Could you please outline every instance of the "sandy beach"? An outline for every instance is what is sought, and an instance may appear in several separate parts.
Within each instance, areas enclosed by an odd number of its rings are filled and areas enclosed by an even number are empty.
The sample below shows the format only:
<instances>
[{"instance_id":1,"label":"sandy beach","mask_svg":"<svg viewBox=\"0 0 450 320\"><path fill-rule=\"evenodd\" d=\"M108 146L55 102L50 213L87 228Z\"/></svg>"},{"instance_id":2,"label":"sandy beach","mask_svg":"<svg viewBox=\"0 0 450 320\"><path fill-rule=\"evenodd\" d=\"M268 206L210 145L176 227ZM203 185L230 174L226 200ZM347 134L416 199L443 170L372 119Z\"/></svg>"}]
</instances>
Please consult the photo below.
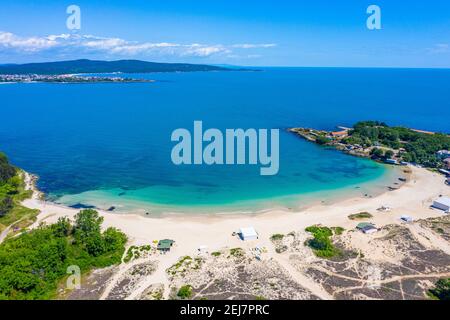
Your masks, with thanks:
<instances>
[{"instance_id":1,"label":"sandy beach","mask_svg":"<svg viewBox=\"0 0 450 320\"><path fill-rule=\"evenodd\" d=\"M380 227L392 224L400 224L400 216L406 214L416 219L423 219L442 216L444 212L430 208L433 200L441 195L450 195L450 188L445 184L443 176L422 168L410 167L411 173L408 181L397 190L389 191L372 198L354 197L329 205L318 204L297 212L277 210L249 216L199 215L174 216L157 218L131 214L122 214L104 211L99 211L104 218L104 227L117 227L129 236L129 245L145 245L161 239L173 239L176 243L171 252L158 258L159 262L157 271L141 285L141 289L134 292L128 298L136 298L151 283L167 283L165 270L175 263L180 257L197 255L199 246L206 246L209 252L231 248L240 247L249 250L257 246L269 248L267 256L275 257L270 237L276 233L286 234L293 231L301 230L310 225L340 226L348 230L354 229L359 221L349 220L348 215L364 211L369 212L374 216L369 221ZM32 198L24 201L24 205L41 211L31 228L35 227L41 223L53 223L60 217L67 216L71 218L80 210L65 207L40 200L39 194L35 192ZM253 226L259 234L259 240L244 242L232 234L242 227ZM314 283L302 276L302 284L309 283L306 287L321 298L329 298L325 292L315 289ZM435 243L437 248L450 254L450 245L442 243ZM278 257L278 262L289 269L289 263ZM388 211L376 210L383 206L387 206L392 209ZM365 239L371 239L375 235L365 235ZM427 245L434 246L432 238ZM365 246L363 238L360 244ZM291 270L290 275L296 272ZM28 176L26 181L31 181Z\"/></svg>"},{"instance_id":2,"label":"sandy beach","mask_svg":"<svg viewBox=\"0 0 450 320\"><path fill-rule=\"evenodd\" d=\"M271 235L275 233L285 233L314 224L322 224L328 226L340 226L351 230L358 223L348 219L348 215L364 211L373 213L374 217L370 220L378 226L394 223L398 223L401 215L406 214L416 219L440 216L443 212L429 208L433 200L441 195L449 195L450 191L448 186L444 184L445 177L422 168L411 167L412 172L409 181L397 190L389 191L372 198L352 198L330 205L316 205L298 212L275 210L250 216L212 215L192 215L155 218L132 214L120 214L104 211L99 211L104 218L105 227L113 226L120 229L128 235L131 244L144 244L158 239L169 238L177 242L177 251L180 255L194 251L201 245L207 245L210 249L243 245L239 238L231 236L232 232L237 231L240 227L251 226L255 227L259 235L259 244L264 245L268 242ZM27 207L41 210L36 222L32 227L37 226L40 222L53 223L60 217L65 216L72 218L79 210L60 206L50 202L42 201L36 194L30 199L26 200L22 203ZM376 210L382 206L387 206L392 209L388 212L380 212Z\"/></svg>"},{"instance_id":3,"label":"sandy beach","mask_svg":"<svg viewBox=\"0 0 450 320\"><path fill-rule=\"evenodd\" d=\"M212 215L192 215L155 218L132 214L121 214L104 211L99 211L104 218L105 227L113 226L120 229L128 235L131 244L143 244L156 240L166 238L174 239L177 243L176 249L180 255L194 251L201 245L207 245L210 249L242 245L242 241L231 235L233 231L238 231L239 227L253 226L259 234L259 243L264 246L272 234L289 232L295 229L301 229L312 224L322 224L328 226L341 226L347 229L355 228L357 222L347 219L348 215L364 211L371 212L375 216L370 220L378 226L399 222L401 214L408 214L415 219L439 216L443 213L430 208L432 201L440 195L450 195L449 187L445 185L443 176L429 171L423 168L411 167L412 172L409 180L397 190L389 191L372 198L351 198L329 205L318 204L298 212L275 210L250 216ZM31 199L25 200L23 204L27 207L41 210L36 222L32 227L37 226L40 222L53 223L60 217L67 216L71 218L80 210L65 207L41 200L36 193ZM376 210L382 206L387 206L392 209L388 212L380 212Z\"/></svg>"}]
</instances>

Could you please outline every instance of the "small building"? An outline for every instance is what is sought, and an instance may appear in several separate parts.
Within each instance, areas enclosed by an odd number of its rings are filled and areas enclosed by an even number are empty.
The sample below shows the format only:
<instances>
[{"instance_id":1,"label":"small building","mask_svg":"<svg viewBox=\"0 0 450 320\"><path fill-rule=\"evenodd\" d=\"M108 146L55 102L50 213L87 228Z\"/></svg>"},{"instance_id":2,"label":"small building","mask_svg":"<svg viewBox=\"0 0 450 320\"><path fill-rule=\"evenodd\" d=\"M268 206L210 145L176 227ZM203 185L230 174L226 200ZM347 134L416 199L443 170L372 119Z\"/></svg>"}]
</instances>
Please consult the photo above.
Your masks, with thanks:
<instances>
[{"instance_id":1,"label":"small building","mask_svg":"<svg viewBox=\"0 0 450 320\"><path fill-rule=\"evenodd\" d=\"M366 234L369 234L377 232L378 230L372 223L362 222L363 223L359 223L356 228Z\"/></svg>"},{"instance_id":2,"label":"small building","mask_svg":"<svg viewBox=\"0 0 450 320\"><path fill-rule=\"evenodd\" d=\"M436 154L439 158L443 159L450 158L450 151L448 150L438 150Z\"/></svg>"},{"instance_id":3,"label":"small building","mask_svg":"<svg viewBox=\"0 0 450 320\"><path fill-rule=\"evenodd\" d=\"M173 245L173 244L175 241L168 239L164 239L159 241L157 246L157 250L164 252L166 252L170 251L170 250Z\"/></svg>"},{"instance_id":4,"label":"small building","mask_svg":"<svg viewBox=\"0 0 450 320\"><path fill-rule=\"evenodd\" d=\"M413 218L410 216L406 215L402 215L400 219L405 222L410 223L408 222L413 222Z\"/></svg>"},{"instance_id":5,"label":"small building","mask_svg":"<svg viewBox=\"0 0 450 320\"><path fill-rule=\"evenodd\" d=\"M398 163L399 162L395 159L385 159L384 162L388 164L390 164L397 165Z\"/></svg>"},{"instance_id":6,"label":"small building","mask_svg":"<svg viewBox=\"0 0 450 320\"><path fill-rule=\"evenodd\" d=\"M434 200L432 207L448 212L450 211L450 198L446 197L439 197L438 199Z\"/></svg>"},{"instance_id":7,"label":"small building","mask_svg":"<svg viewBox=\"0 0 450 320\"><path fill-rule=\"evenodd\" d=\"M243 241L252 240L256 240L258 239L258 235L256 231L253 227L243 227L245 228L240 228L239 233L240 236Z\"/></svg>"},{"instance_id":8,"label":"small building","mask_svg":"<svg viewBox=\"0 0 450 320\"><path fill-rule=\"evenodd\" d=\"M348 135L348 131L347 130L343 130L341 131L337 131L331 132L331 136L335 138L342 138L347 136Z\"/></svg>"}]
</instances>

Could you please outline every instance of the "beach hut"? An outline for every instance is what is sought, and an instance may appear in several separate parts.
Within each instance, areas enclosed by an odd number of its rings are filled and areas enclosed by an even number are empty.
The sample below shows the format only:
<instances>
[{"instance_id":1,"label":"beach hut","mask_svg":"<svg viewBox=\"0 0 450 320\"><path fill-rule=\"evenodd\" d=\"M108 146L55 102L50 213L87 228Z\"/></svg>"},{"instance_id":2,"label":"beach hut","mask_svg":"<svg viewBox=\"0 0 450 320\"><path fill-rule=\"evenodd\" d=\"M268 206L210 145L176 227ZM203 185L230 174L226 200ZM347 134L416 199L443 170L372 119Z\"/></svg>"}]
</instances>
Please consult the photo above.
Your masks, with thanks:
<instances>
[{"instance_id":1,"label":"beach hut","mask_svg":"<svg viewBox=\"0 0 450 320\"><path fill-rule=\"evenodd\" d=\"M369 234L377 232L378 230L373 224L365 222L361 222L363 223L359 223L356 228L366 234Z\"/></svg>"},{"instance_id":2,"label":"beach hut","mask_svg":"<svg viewBox=\"0 0 450 320\"><path fill-rule=\"evenodd\" d=\"M242 227L244 228L240 228L239 233L240 236L243 241L252 240L256 240L258 239L258 235L256 231L253 227Z\"/></svg>"},{"instance_id":3,"label":"beach hut","mask_svg":"<svg viewBox=\"0 0 450 320\"><path fill-rule=\"evenodd\" d=\"M398 163L399 162L395 159L385 159L385 160L384 162L388 164L397 165Z\"/></svg>"},{"instance_id":4,"label":"beach hut","mask_svg":"<svg viewBox=\"0 0 450 320\"><path fill-rule=\"evenodd\" d=\"M168 239L163 239L158 242L157 249L158 250L162 252L166 252L170 251L170 250L173 245L173 244L175 241Z\"/></svg>"},{"instance_id":5,"label":"beach hut","mask_svg":"<svg viewBox=\"0 0 450 320\"><path fill-rule=\"evenodd\" d=\"M410 223L408 222L413 222L413 218L410 216L406 215L402 215L400 219L405 222Z\"/></svg>"},{"instance_id":6,"label":"beach hut","mask_svg":"<svg viewBox=\"0 0 450 320\"><path fill-rule=\"evenodd\" d=\"M435 208L448 212L450 211L450 198L446 197L440 197L434 201L432 206Z\"/></svg>"}]
</instances>

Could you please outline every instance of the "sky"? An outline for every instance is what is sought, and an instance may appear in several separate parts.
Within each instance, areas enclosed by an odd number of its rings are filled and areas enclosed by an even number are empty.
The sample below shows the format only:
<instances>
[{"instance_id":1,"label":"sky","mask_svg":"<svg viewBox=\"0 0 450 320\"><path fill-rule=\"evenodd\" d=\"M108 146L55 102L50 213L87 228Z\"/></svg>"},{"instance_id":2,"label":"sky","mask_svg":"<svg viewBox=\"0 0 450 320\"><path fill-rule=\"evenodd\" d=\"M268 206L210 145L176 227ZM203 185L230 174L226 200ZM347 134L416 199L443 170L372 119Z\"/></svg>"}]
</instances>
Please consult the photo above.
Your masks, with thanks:
<instances>
[{"instance_id":1,"label":"sky","mask_svg":"<svg viewBox=\"0 0 450 320\"><path fill-rule=\"evenodd\" d=\"M70 1L58 0L0 0L0 63L20 63L79 59L83 58L108 60L125 59L137 59L160 62L179 62L252 66L355 67L450 68L450 0L413 1L395 0L310 0L306 1L258 0L132 0L122 1L74 0ZM366 12L370 5L377 5L380 9L381 29L370 30L366 23L370 15ZM70 15L66 11L71 4L80 7L80 29L69 29L66 22Z\"/></svg>"}]
</instances>

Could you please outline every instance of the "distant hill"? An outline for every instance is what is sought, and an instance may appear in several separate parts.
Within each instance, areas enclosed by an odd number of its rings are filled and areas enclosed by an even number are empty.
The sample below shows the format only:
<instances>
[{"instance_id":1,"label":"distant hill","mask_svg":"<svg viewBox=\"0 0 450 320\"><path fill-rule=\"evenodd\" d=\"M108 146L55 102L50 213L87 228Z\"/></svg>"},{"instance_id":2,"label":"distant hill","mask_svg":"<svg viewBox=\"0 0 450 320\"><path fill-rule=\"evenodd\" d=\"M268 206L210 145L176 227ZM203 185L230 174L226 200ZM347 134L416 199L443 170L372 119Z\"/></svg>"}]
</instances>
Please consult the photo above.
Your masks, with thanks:
<instances>
[{"instance_id":1,"label":"distant hill","mask_svg":"<svg viewBox=\"0 0 450 320\"><path fill-rule=\"evenodd\" d=\"M216 71L236 71L236 69L227 68L216 66L195 64L177 63L159 63L134 60L99 61L83 59L78 60L55 62L16 64L0 65L0 74L38 74L51 75L66 74L89 73L111 73L115 72L132 73L174 72Z\"/></svg>"}]
</instances>

